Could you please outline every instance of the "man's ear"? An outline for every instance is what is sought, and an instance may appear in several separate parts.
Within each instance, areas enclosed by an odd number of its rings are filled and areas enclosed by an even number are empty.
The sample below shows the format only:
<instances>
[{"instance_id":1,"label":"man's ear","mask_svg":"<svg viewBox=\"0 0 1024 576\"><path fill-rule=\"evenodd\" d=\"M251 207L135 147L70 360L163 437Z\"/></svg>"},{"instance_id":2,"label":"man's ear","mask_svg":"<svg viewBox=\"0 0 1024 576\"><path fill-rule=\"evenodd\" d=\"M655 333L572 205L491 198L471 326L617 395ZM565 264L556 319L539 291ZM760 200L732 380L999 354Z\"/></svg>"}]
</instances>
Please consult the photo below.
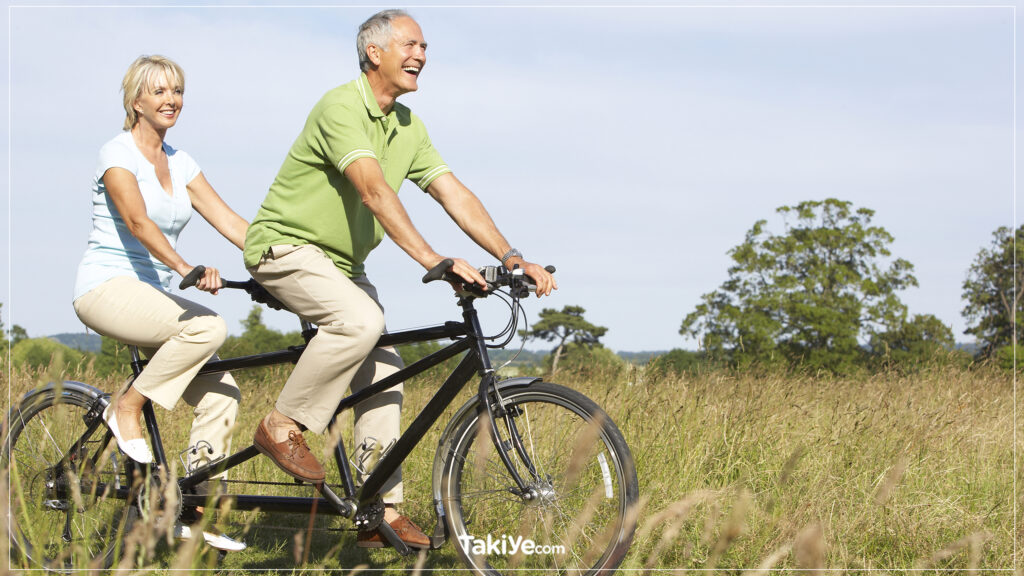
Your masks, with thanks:
<instances>
[{"instance_id":1,"label":"man's ear","mask_svg":"<svg viewBox=\"0 0 1024 576\"><path fill-rule=\"evenodd\" d=\"M381 51L379 47L373 44L369 44L366 49L367 56L369 61L375 66L379 66L381 62Z\"/></svg>"}]
</instances>

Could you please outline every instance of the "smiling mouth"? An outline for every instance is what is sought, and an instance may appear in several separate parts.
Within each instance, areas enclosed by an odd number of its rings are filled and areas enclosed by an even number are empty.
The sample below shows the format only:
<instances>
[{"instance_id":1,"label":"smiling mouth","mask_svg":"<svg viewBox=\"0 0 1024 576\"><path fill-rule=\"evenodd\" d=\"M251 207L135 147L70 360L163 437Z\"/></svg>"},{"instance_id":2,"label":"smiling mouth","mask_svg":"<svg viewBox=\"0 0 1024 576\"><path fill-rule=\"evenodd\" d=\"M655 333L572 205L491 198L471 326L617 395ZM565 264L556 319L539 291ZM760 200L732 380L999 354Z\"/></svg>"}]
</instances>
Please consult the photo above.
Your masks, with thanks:
<instances>
[{"instance_id":1,"label":"smiling mouth","mask_svg":"<svg viewBox=\"0 0 1024 576\"><path fill-rule=\"evenodd\" d=\"M403 71L414 76L418 76L419 72L420 74L421 69L416 67L405 67L404 66Z\"/></svg>"}]
</instances>

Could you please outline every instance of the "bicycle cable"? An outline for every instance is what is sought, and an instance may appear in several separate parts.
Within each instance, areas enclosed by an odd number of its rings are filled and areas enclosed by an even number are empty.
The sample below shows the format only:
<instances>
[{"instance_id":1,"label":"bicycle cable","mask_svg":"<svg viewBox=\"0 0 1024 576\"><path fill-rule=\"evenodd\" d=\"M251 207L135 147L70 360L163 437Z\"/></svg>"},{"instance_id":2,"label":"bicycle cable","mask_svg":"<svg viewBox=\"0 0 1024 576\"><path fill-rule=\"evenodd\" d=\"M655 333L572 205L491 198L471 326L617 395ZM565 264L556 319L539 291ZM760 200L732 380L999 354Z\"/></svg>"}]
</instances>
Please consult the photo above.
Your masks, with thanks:
<instances>
[{"instance_id":1,"label":"bicycle cable","mask_svg":"<svg viewBox=\"0 0 1024 576\"><path fill-rule=\"evenodd\" d=\"M528 331L528 323L525 309L520 303L520 299L511 293L500 291L502 294L506 294L512 301L508 301L503 297L500 298L510 307L510 319L505 328L495 339L503 335L507 335L507 338L499 345L486 345L490 348L505 348L517 332L520 314L522 317L522 321ZM496 370L501 370L512 364L519 356L525 348L526 338L523 338L520 347L511 358L499 366Z\"/></svg>"}]
</instances>

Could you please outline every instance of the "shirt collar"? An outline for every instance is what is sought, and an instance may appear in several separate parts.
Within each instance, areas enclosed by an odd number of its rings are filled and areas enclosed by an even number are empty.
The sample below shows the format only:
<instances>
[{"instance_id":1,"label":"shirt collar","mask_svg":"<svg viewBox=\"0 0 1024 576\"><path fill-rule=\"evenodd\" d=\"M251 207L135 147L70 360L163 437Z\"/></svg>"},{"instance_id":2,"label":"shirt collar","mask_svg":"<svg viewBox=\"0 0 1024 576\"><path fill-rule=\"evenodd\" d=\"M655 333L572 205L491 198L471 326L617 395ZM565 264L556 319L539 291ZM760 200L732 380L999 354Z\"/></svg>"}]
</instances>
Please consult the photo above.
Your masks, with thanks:
<instances>
[{"instance_id":1,"label":"shirt collar","mask_svg":"<svg viewBox=\"0 0 1024 576\"><path fill-rule=\"evenodd\" d=\"M370 115L375 118L380 118L385 117L378 104L371 88L367 77L365 73L361 73L357 85L365 106Z\"/></svg>"}]
</instances>

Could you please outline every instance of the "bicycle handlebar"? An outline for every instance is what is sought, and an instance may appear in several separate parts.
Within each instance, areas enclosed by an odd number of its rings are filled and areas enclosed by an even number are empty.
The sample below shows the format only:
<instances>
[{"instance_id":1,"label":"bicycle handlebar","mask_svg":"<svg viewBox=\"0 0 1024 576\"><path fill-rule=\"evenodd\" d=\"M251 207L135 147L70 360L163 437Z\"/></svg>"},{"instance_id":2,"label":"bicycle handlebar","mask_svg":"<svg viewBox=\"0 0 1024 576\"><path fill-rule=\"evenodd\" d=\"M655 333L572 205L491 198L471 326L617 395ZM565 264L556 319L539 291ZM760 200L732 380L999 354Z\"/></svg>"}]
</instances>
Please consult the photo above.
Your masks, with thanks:
<instances>
[{"instance_id":1,"label":"bicycle handlebar","mask_svg":"<svg viewBox=\"0 0 1024 576\"><path fill-rule=\"evenodd\" d=\"M478 297L485 297L496 288L507 287L517 296L524 296L536 291L536 286L530 277L525 275L520 267L510 271L501 266L486 266L479 269L488 285L486 291L477 285L467 283L459 276L451 272L454 262L450 259L444 259L428 271L421 280L424 284L438 280L445 280L461 287L462 292ZM254 301L266 304L275 309L285 309L284 305L275 298L253 279L245 281L233 281L221 279L221 288L241 289L249 293ZM183 290L196 285L206 270L205 266L197 265L179 282L179 289ZM557 268L549 265L544 269L553 274Z\"/></svg>"},{"instance_id":2,"label":"bicycle handlebar","mask_svg":"<svg viewBox=\"0 0 1024 576\"><path fill-rule=\"evenodd\" d=\"M264 288L252 278L246 281L236 281L226 280L222 278L220 288L239 289L246 291L250 296L253 301L264 304L273 309L279 310L288 309ZM198 265L184 277L179 284L179 289L184 290L197 284L199 280L205 273L205 265Z\"/></svg>"},{"instance_id":3,"label":"bicycle handlebar","mask_svg":"<svg viewBox=\"0 0 1024 576\"><path fill-rule=\"evenodd\" d=\"M457 285L461 287L461 291L477 297L485 297L496 288L507 287L518 297L536 291L536 286L532 278L524 274L523 270L518 267L510 271L503 266L486 266L478 269L487 284L487 290L483 290L479 285L467 283L464 279L450 271L454 264L452 259L444 259L428 271L421 280L424 284L438 280L444 280ZM545 267L546 271L553 274L557 269L550 265Z\"/></svg>"}]
</instances>

